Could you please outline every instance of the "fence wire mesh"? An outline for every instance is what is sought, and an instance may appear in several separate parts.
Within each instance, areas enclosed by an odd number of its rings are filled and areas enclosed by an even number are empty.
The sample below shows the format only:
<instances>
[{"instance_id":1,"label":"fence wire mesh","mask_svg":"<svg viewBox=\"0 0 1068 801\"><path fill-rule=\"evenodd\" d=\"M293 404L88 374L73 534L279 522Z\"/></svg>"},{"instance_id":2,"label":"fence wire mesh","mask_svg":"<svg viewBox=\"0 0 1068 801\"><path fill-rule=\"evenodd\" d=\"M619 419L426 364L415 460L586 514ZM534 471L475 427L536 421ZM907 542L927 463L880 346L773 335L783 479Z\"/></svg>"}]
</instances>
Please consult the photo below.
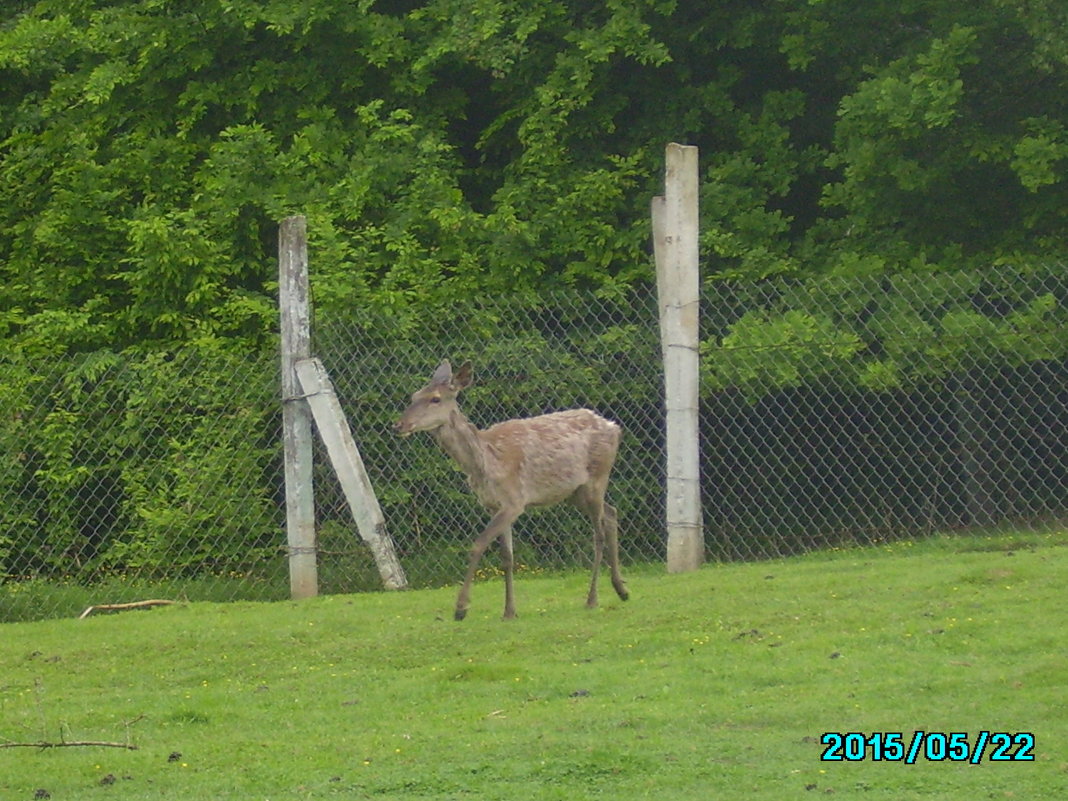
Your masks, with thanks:
<instances>
[{"instance_id":1,"label":"fence wire mesh","mask_svg":"<svg viewBox=\"0 0 1068 801\"><path fill-rule=\"evenodd\" d=\"M282 598L287 585L284 556L284 500L278 476L282 468L277 358L190 348L171 353L123 354L104 352L53 360L4 359L1 385L3 416L0 443L0 621L77 613L91 604L170 596L224 600L239 598Z\"/></svg>"},{"instance_id":2,"label":"fence wire mesh","mask_svg":"<svg viewBox=\"0 0 1068 801\"><path fill-rule=\"evenodd\" d=\"M1068 508L1068 279L1060 268L983 273L711 286L703 296L701 421L703 498L707 557L714 560L752 560L971 529L1063 530ZM201 347L154 354L97 353L45 362L3 358L0 439L0 621L73 614L88 605L158 596L213 600L285 598L288 592L277 356ZM465 412L480 428L505 419L584 405L620 422L626 432L608 492L620 515L622 557L629 563L660 561L664 556L663 383L655 298L648 291L610 297L571 291L537 299L485 298L420 315L319 314L313 347L332 375L411 585L421 587L458 582L470 541L487 519L459 471L426 435L397 439L391 424L442 358L473 361L477 382L460 399ZM323 450L317 450L315 470L320 583L323 592L370 590L381 586ZM573 508L564 506L528 513L514 527L520 570L532 572L586 565L592 549L588 524Z\"/></svg>"}]
</instances>

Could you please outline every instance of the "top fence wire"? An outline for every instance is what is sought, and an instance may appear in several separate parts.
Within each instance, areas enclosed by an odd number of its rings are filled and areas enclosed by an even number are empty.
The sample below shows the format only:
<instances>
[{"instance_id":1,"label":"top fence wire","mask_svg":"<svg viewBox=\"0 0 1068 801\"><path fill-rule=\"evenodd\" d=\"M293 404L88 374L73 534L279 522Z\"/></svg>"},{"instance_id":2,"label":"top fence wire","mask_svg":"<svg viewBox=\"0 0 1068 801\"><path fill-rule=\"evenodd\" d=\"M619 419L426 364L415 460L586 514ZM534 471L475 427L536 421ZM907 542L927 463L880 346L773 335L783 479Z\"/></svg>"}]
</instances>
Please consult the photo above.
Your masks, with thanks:
<instances>
[{"instance_id":1,"label":"top fence wire","mask_svg":"<svg viewBox=\"0 0 1068 801\"><path fill-rule=\"evenodd\" d=\"M964 274L711 285L702 299L701 452L706 551L711 560L750 560L962 530L997 528L1063 529L1068 511L1068 279L1061 268ZM78 613L88 605L162 596L195 600L278 599L288 594L277 355L201 347L156 354L96 353L42 363L0 356L0 622ZM625 433L608 494L619 511L622 555L630 564L664 559L663 383L655 299L647 290L613 298L571 291L538 299L490 298L449 308L426 317L319 314L313 348L331 373L411 585L418 587L458 582L471 540L486 520L463 477L427 435L398 440L390 425L442 358L474 362L476 381L460 402L475 425L584 405L622 423ZM323 593L377 589L380 582L324 455L318 452L315 471L320 584ZM533 572L588 564L591 548L587 524L574 509L558 507L523 516L515 527L518 569Z\"/></svg>"}]
</instances>

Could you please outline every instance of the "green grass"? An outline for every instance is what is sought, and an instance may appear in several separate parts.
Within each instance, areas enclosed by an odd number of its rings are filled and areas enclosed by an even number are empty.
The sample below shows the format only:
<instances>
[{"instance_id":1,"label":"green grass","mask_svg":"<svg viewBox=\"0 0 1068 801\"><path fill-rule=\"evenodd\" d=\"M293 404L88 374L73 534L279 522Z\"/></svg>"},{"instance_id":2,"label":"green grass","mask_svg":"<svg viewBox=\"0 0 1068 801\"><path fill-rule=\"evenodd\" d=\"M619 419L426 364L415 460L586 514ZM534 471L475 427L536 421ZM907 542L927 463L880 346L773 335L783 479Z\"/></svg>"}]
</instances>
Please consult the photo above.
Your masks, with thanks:
<instances>
[{"instance_id":1,"label":"green grass","mask_svg":"<svg viewBox=\"0 0 1068 801\"><path fill-rule=\"evenodd\" d=\"M75 577L60 579L33 579L0 583L0 624L17 621L30 621L59 616L76 617L89 606L102 603L120 603L152 598L207 600L226 602L237 600L281 600L288 597L288 577L282 574L268 577L246 573L237 575L225 575L165 580L153 579L130 579L122 575L109 576L101 580L81 581Z\"/></svg>"},{"instance_id":2,"label":"green grass","mask_svg":"<svg viewBox=\"0 0 1068 801\"><path fill-rule=\"evenodd\" d=\"M630 571L631 601L625 604L604 592L600 610L583 609L586 575L525 577L517 583L519 620L502 622L500 580L478 583L467 621L451 621L454 589L325 597L306 602L193 604L109 616L0 625L0 741L133 740L138 751L93 747L0 749L0 798L29 801L43 789L54 799L589 799L598 798L713 799L1028 799L1065 797L1068 787L1068 708L1063 701L1068 665L1063 612L1068 550L1063 533L955 538L815 555L781 562L707 567L698 573L669 577L658 570ZM1036 761L1028 763L820 763L822 732L916 731L1034 731Z\"/></svg>"}]
</instances>

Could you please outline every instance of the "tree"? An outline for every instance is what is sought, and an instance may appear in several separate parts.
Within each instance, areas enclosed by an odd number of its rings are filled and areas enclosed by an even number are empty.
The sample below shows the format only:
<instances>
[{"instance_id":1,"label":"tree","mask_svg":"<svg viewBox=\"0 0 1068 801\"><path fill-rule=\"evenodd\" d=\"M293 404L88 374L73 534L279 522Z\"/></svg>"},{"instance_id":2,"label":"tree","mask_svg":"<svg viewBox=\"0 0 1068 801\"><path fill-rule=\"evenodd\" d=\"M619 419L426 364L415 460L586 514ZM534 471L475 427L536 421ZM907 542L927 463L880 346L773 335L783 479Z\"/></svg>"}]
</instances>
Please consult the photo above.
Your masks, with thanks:
<instances>
[{"instance_id":1,"label":"tree","mask_svg":"<svg viewBox=\"0 0 1068 801\"><path fill-rule=\"evenodd\" d=\"M314 0L293 3L42 0L16 10L0 28L0 294L0 325L18 347L47 352L226 335L256 341L271 329L275 222L297 211L310 216L319 307L437 308L451 299L482 292L539 291L566 283L616 290L649 276L647 199L659 189L663 143L679 139L701 145L704 174L702 246L709 281L788 275L882 275L1030 263L1064 256L1066 195L1060 168L1068 155L1067 46L1059 3L985 0L965 6L943 0L860 4L837 0L730 0L702 7L660 0L563 3L556 0L431 0L420 3Z\"/></svg>"}]
</instances>

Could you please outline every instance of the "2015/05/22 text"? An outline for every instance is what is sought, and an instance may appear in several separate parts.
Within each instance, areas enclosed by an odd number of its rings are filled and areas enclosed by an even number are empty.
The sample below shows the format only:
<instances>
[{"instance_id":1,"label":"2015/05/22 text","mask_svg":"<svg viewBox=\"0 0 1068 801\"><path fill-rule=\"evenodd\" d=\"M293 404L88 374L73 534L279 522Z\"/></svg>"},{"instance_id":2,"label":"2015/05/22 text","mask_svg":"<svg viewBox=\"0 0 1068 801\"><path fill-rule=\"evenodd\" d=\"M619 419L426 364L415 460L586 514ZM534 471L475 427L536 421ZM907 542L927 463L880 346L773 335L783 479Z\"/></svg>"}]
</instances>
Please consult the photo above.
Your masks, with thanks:
<instances>
[{"instance_id":1,"label":"2015/05/22 text","mask_svg":"<svg viewBox=\"0 0 1068 801\"><path fill-rule=\"evenodd\" d=\"M917 760L967 762L978 766L984 759L989 762L1023 762L1034 761L1035 735L1029 732L994 732L983 730L972 736L964 732L936 732L914 731L910 738L901 732L846 733L827 732L822 735L820 741L825 747L819 759L824 762L843 761L891 761L915 764Z\"/></svg>"}]
</instances>

